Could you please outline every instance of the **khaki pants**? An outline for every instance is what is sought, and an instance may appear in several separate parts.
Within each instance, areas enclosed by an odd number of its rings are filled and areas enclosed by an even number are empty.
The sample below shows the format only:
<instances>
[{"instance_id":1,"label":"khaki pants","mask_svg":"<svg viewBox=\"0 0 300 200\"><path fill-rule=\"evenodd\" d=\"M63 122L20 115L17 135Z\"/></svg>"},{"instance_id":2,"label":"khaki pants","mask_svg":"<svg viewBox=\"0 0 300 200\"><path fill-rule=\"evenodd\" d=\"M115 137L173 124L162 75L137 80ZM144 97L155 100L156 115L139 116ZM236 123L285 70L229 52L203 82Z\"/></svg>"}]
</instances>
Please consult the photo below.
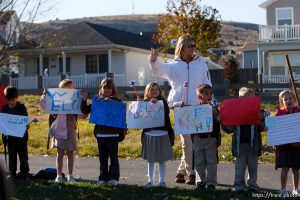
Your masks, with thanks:
<instances>
[{"instance_id":1,"label":"khaki pants","mask_svg":"<svg viewBox=\"0 0 300 200\"><path fill-rule=\"evenodd\" d=\"M245 177L246 165L248 169L248 178L247 183L249 188L258 188L257 181L258 158L258 156L251 153L251 145L247 143L242 143L244 144L240 144L240 154L241 155L236 158L235 169L235 176L234 185L236 190L244 190L246 186L245 181Z\"/></svg>"},{"instance_id":2,"label":"khaki pants","mask_svg":"<svg viewBox=\"0 0 300 200\"><path fill-rule=\"evenodd\" d=\"M192 162L193 150L191 136L192 135L188 134L186 135L180 135L182 147L182 153L181 162L178 168L177 173L180 173L186 175L195 175L194 169L193 171L192 168Z\"/></svg>"},{"instance_id":3,"label":"khaki pants","mask_svg":"<svg viewBox=\"0 0 300 200\"><path fill-rule=\"evenodd\" d=\"M217 157L216 153L217 151L216 142L216 138L212 137L208 138L199 138L196 134L194 137L194 163L195 169L197 173L197 178L196 182L198 183L200 182L204 184L217 186Z\"/></svg>"}]
</instances>

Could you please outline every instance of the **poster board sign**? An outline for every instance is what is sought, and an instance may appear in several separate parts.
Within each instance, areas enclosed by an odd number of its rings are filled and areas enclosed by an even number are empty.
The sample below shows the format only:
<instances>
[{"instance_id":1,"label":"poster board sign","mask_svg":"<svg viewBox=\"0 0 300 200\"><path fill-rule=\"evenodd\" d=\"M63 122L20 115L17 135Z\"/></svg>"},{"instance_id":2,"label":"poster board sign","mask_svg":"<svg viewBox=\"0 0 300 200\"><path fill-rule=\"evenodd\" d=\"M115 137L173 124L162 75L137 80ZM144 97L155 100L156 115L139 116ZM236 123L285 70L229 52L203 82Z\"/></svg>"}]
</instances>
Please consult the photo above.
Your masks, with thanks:
<instances>
[{"instance_id":1,"label":"poster board sign","mask_svg":"<svg viewBox=\"0 0 300 200\"><path fill-rule=\"evenodd\" d=\"M265 120L266 126L268 128L267 133L267 142L268 146L280 145L285 144L291 143L300 142L300 125L299 127L300 121L300 113L295 113L293 114L278 116L267 117Z\"/></svg>"},{"instance_id":2,"label":"poster board sign","mask_svg":"<svg viewBox=\"0 0 300 200\"><path fill-rule=\"evenodd\" d=\"M135 101L131 102L128 106L128 125L127 123L128 128L148 128L161 127L165 125L164 106L163 101L160 100L155 103L152 103L148 101Z\"/></svg>"},{"instance_id":3,"label":"poster board sign","mask_svg":"<svg viewBox=\"0 0 300 200\"><path fill-rule=\"evenodd\" d=\"M82 114L80 108L82 100L81 96L80 95L80 89L69 89L53 88L49 88L48 91L46 98L46 105L45 109L46 113L53 114Z\"/></svg>"},{"instance_id":4,"label":"poster board sign","mask_svg":"<svg viewBox=\"0 0 300 200\"><path fill-rule=\"evenodd\" d=\"M126 128L126 103L118 102L111 100L104 100L98 97L94 97L93 99L92 97L92 105L90 117L90 123L94 124L107 126L121 128Z\"/></svg>"},{"instance_id":5,"label":"poster board sign","mask_svg":"<svg viewBox=\"0 0 300 200\"><path fill-rule=\"evenodd\" d=\"M185 106L187 107L175 107L174 110L174 129L176 134L188 134L203 133L212 132L213 125L212 106L208 105Z\"/></svg>"},{"instance_id":6,"label":"poster board sign","mask_svg":"<svg viewBox=\"0 0 300 200\"><path fill-rule=\"evenodd\" d=\"M0 113L0 133L11 136L20 137L22 138L24 135L26 131L28 123L29 123L29 118L28 116L12 115L13 114Z\"/></svg>"},{"instance_id":7,"label":"poster board sign","mask_svg":"<svg viewBox=\"0 0 300 200\"><path fill-rule=\"evenodd\" d=\"M220 108L220 113L223 125L230 126L240 125L255 124L259 124L260 120L258 116L260 112L260 98L258 97L244 97L242 98L237 98L225 99L222 103L221 107Z\"/></svg>"}]
</instances>

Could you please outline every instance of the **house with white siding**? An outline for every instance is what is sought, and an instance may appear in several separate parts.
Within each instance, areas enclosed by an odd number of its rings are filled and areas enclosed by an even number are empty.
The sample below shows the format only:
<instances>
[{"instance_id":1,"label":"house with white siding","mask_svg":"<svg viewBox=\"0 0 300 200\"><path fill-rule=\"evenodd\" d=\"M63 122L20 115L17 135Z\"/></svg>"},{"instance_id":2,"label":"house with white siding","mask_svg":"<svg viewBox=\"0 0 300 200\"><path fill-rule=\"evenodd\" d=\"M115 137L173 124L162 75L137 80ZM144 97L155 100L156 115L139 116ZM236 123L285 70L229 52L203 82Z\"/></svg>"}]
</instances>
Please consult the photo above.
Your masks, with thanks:
<instances>
[{"instance_id":1,"label":"house with white siding","mask_svg":"<svg viewBox=\"0 0 300 200\"><path fill-rule=\"evenodd\" d=\"M77 88L93 88L98 87L101 80L107 76L107 73L112 73L117 86L128 86L129 80L136 80L137 86L142 86L151 81L155 81L162 85L166 80L152 74L149 67L148 60L151 47L155 47L150 37L140 34L136 34L86 22L81 22L45 35L37 39L33 40L16 47L11 51L19 54L19 78L10 78L10 84L20 89L36 89L44 87L57 87L59 82L64 78L68 78L73 80ZM208 66L212 69L223 67L213 63ZM168 55L168 57L159 59L170 59L172 55ZM47 68L47 74L44 73Z\"/></svg>"},{"instance_id":2,"label":"house with white siding","mask_svg":"<svg viewBox=\"0 0 300 200\"><path fill-rule=\"evenodd\" d=\"M287 68L285 64L285 55L288 54L291 64L292 70L295 75L295 79L300 79L300 0L268 0L259 5L260 7L266 10L267 25L260 26L259 31L259 39L257 51L258 66L258 74L262 83L290 83L290 78Z\"/></svg>"}]
</instances>

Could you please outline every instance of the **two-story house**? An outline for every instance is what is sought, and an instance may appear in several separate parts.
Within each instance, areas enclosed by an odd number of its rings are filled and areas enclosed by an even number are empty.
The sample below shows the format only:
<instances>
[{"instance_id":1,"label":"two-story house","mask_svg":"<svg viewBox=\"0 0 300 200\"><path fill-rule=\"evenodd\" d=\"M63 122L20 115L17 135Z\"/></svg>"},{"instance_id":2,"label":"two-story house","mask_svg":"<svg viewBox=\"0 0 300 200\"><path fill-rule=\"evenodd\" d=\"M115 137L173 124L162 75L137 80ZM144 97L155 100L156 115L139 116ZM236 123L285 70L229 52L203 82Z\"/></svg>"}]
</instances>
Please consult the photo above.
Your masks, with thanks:
<instances>
[{"instance_id":1,"label":"two-story house","mask_svg":"<svg viewBox=\"0 0 300 200\"><path fill-rule=\"evenodd\" d=\"M259 39L257 51L258 53L257 60L258 58L258 74L262 83L286 83L290 82L290 78L288 70L285 63L285 55L288 55L291 63L292 71L294 72L296 80L300 78L300 0L268 0L259 5L260 7L266 10L266 17L267 25L260 26L259 31Z\"/></svg>"}]
</instances>

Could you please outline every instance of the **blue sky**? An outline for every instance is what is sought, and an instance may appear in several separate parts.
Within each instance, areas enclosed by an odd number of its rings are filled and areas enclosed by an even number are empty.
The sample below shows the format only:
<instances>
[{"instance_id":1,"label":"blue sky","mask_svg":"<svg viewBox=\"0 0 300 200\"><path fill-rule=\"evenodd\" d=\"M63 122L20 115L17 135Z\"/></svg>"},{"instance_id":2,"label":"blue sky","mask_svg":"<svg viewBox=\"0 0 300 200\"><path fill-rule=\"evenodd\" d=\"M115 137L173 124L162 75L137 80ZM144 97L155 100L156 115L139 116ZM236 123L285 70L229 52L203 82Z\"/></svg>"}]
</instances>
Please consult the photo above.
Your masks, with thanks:
<instances>
[{"instance_id":1,"label":"blue sky","mask_svg":"<svg viewBox=\"0 0 300 200\"><path fill-rule=\"evenodd\" d=\"M62 19L67 19L98 16L120 15L135 14L155 14L162 13L166 12L166 4L167 0L83 0L59 0L54 8L48 13L42 17L38 19L39 22L53 20L57 18ZM258 7L261 3L267 0L202 0L201 3L203 5L211 6L218 9L224 21L229 21L248 22L260 24L266 24L265 10L259 7Z\"/></svg>"}]
</instances>

